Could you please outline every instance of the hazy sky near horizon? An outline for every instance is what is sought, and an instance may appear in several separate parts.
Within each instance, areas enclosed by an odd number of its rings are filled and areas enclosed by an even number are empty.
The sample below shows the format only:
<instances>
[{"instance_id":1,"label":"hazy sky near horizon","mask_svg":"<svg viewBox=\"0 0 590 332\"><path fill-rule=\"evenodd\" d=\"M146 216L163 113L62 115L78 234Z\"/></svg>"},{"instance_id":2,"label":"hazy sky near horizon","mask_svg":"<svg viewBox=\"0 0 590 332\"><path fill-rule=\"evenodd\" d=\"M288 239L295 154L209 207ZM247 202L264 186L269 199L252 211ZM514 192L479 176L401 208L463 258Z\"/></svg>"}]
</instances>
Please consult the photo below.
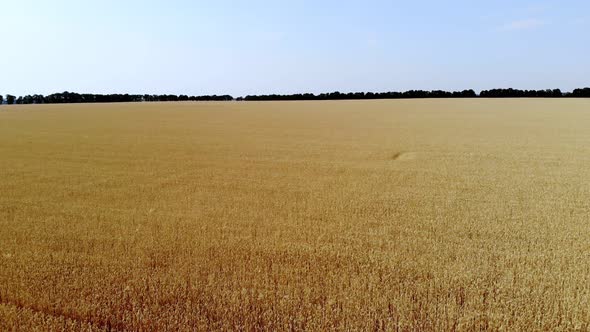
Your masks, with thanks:
<instances>
[{"instance_id":1,"label":"hazy sky near horizon","mask_svg":"<svg viewBox=\"0 0 590 332\"><path fill-rule=\"evenodd\" d=\"M580 87L590 86L590 2L586 0L524 1L423 0L411 1L384 0L362 1L275 1L105 0L53 0L7 0L2 3L0 25L3 41L0 51L0 93L18 95L67 91L95 93L166 93L195 95L228 93L236 96L252 94L342 91L393 91L414 89L477 90L500 87L528 89L560 88L567 91Z\"/></svg>"}]
</instances>

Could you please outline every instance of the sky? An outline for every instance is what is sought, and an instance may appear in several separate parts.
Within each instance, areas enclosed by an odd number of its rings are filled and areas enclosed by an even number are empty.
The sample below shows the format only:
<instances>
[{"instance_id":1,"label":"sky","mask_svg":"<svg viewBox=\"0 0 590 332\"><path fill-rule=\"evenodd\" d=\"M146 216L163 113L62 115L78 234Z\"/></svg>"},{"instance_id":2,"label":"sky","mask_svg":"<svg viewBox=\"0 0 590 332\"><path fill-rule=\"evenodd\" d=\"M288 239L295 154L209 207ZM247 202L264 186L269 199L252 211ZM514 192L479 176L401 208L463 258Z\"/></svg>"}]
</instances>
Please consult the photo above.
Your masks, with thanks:
<instances>
[{"instance_id":1,"label":"sky","mask_svg":"<svg viewBox=\"0 0 590 332\"><path fill-rule=\"evenodd\" d=\"M0 30L3 40L0 50L0 94L46 94L65 91L88 93L186 94L190 95L231 94L236 97L251 94L322 92L431 90L436 89L448 90L504 88L535 89L560 88L565 91L590 85L590 0L535 1L407 0L324 1L200 0L3 0L0 9Z\"/></svg>"}]
</instances>

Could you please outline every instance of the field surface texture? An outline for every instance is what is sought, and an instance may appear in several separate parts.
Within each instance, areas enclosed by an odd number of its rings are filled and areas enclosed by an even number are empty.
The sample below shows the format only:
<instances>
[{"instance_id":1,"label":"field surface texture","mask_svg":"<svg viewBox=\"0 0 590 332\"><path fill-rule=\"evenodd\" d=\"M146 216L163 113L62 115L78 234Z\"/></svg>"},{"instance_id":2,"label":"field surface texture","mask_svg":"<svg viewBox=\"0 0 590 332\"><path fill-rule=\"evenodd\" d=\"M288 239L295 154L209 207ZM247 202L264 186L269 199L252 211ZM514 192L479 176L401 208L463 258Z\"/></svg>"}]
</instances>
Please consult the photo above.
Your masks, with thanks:
<instances>
[{"instance_id":1,"label":"field surface texture","mask_svg":"<svg viewBox=\"0 0 590 332\"><path fill-rule=\"evenodd\" d=\"M191 330L426 330L590 330L590 100L435 100L236 103L139 103L129 104L0 106L0 331L63 330L117 330L162 331Z\"/></svg>"}]
</instances>

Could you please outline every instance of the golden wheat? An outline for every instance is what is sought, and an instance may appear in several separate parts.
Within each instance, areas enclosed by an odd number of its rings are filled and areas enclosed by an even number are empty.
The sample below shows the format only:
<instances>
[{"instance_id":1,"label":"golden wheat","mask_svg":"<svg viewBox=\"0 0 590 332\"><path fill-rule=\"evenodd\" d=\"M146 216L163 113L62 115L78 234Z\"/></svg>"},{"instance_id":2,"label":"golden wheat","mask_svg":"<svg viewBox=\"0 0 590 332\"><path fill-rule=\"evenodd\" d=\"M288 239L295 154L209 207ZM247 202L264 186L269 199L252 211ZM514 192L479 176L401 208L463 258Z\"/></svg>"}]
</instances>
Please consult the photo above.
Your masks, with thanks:
<instances>
[{"instance_id":1,"label":"golden wheat","mask_svg":"<svg viewBox=\"0 0 590 332\"><path fill-rule=\"evenodd\" d=\"M590 330L590 100L430 100L236 103L153 103L94 105L0 106L0 330L141 330L146 331L221 330Z\"/></svg>"}]
</instances>

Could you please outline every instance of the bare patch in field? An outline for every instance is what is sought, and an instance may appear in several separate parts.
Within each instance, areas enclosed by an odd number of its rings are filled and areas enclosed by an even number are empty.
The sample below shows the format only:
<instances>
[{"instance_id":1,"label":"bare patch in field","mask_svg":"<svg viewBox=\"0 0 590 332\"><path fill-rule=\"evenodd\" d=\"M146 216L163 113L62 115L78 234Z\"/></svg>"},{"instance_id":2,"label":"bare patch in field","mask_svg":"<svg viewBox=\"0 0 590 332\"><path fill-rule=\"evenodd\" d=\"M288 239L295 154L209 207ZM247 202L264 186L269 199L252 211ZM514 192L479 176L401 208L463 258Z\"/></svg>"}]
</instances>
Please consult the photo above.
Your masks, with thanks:
<instances>
[{"instance_id":1,"label":"bare patch in field","mask_svg":"<svg viewBox=\"0 0 590 332\"><path fill-rule=\"evenodd\" d=\"M405 161L412 160L416 159L417 155L417 153L415 152L398 152L394 154L393 154L391 158L391 160L398 161Z\"/></svg>"}]
</instances>

